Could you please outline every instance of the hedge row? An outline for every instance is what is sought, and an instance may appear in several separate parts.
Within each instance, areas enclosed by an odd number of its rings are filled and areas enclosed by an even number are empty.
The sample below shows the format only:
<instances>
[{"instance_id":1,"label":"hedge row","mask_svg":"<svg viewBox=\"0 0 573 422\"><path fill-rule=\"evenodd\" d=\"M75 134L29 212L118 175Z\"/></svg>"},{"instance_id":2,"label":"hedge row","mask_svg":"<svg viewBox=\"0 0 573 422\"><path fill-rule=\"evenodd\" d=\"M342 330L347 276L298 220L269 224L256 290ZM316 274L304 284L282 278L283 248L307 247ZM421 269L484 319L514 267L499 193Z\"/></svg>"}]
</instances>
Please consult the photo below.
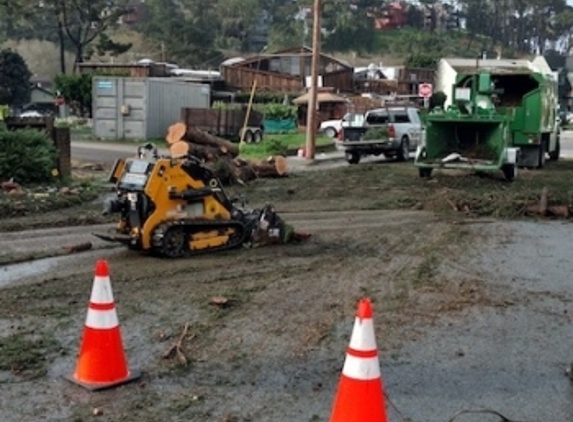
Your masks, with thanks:
<instances>
[{"instance_id":1,"label":"hedge row","mask_svg":"<svg viewBox=\"0 0 573 422\"><path fill-rule=\"evenodd\" d=\"M51 139L45 132L33 129L29 129L10 131L3 129L0 125L0 182L13 178L14 182L21 184L39 184L53 181L56 175L54 171L57 167L57 151Z\"/></svg>"}]
</instances>

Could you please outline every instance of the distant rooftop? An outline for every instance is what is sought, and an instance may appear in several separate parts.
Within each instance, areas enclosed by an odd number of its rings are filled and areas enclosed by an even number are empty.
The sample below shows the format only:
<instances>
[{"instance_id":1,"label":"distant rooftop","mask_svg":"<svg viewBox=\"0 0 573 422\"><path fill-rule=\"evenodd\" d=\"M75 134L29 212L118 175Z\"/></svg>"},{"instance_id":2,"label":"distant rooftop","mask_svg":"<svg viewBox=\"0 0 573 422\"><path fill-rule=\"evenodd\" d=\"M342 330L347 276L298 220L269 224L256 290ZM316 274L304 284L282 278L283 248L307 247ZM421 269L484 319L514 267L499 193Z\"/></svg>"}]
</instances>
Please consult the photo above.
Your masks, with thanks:
<instances>
[{"instance_id":1,"label":"distant rooftop","mask_svg":"<svg viewBox=\"0 0 573 422\"><path fill-rule=\"evenodd\" d=\"M455 58L444 58L444 60L458 72L467 72L475 70L479 65L479 69L489 69L503 72L504 70L511 71L522 70L528 72L532 72L531 61L520 59L516 60L508 59L477 59Z\"/></svg>"}]
</instances>

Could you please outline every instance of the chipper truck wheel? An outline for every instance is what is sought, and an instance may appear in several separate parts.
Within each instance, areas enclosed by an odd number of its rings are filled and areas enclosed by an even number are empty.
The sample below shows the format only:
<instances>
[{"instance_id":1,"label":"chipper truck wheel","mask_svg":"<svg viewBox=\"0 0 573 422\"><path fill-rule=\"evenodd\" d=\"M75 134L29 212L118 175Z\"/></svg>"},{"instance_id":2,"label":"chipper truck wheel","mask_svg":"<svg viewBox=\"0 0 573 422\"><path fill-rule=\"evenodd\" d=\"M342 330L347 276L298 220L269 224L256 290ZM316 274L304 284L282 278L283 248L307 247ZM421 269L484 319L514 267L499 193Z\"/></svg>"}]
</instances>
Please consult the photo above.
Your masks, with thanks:
<instances>
[{"instance_id":1,"label":"chipper truck wheel","mask_svg":"<svg viewBox=\"0 0 573 422\"><path fill-rule=\"evenodd\" d=\"M558 136L556 143L556 145L555 150L549 153L549 159L552 161L558 161L560 156L560 137Z\"/></svg>"},{"instance_id":2,"label":"chipper truck wheel","mask_svg":"<svg viewBox=\"0 0 573 422\"><path fill-rule=\"evenodd\" d=\"M548 142L546 140L542 140L540 144L539 158L538 161L538 168L542 169L545 165L546 151L548 146Z\"/></svg>"},{"instance_id":3,"label":"chipper truck wheel","mask_svg":"<svg viewBox=\"0 0 573 422\"><path fill-rule=\"evenodd\" d=\"M422 178L430 178L432 174L433 170L432 168L419 168L419 177Z\"/></svg>"},{"instance_id":4,"label":"chipper truck wheel","mask_svg":"<svg viewBox=\"0 0 573 422\"><path fill-rule=\"evenodd\" d=\"M513 164L506 164L502 166L502 171L506 180L510 182L514 180L514 179L517 174L517 166Z\"/></svg>"}]
</instances>

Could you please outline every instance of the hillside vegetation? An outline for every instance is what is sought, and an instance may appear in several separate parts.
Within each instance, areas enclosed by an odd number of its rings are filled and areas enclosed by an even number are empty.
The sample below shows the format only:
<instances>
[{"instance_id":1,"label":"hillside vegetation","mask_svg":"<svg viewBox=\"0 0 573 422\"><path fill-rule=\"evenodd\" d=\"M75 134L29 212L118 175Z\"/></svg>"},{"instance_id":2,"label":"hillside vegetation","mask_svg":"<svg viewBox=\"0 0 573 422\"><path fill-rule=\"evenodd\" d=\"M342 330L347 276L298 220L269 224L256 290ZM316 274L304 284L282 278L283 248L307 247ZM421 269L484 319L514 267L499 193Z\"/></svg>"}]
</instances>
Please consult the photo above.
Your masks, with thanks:
<instances>
[{"instance_id":1,"label":"hillside vegetation","mask_svg":"<svg viewBox=\"0 0 573 422\"><path fill-rule=\"evenodd\" d=\"M266 45L268 51L311 44L312 23L311 0L147 0L134 10L136 2L125 0L45 0L40 4L31 0L0 1L0 40L12 40L23 55L28 47L22 40L37 40L53 43L55 51L45 52L56 63L59 72L68 73L78 62L98 60L133 60L143 58L172 62L188 67L217 68L224 57L257 53ZM415 63L430 63L443 55L474 56L485 50L494 55L501 51L504 57L518 56L544 50L549 45L558 45L565 50L573 33L573 8L564 0L528 0L516 1L476 0L404 2L399 29L381 31L375 28L382 25L391 2L387 0L322 0L322 49L327 52L352 57L354 62L385 57L394 60L409 60ZM37 57L44 54L39 52L30 55L39 61L38 66L49 67Z\"/></svg>"}]
</instances>

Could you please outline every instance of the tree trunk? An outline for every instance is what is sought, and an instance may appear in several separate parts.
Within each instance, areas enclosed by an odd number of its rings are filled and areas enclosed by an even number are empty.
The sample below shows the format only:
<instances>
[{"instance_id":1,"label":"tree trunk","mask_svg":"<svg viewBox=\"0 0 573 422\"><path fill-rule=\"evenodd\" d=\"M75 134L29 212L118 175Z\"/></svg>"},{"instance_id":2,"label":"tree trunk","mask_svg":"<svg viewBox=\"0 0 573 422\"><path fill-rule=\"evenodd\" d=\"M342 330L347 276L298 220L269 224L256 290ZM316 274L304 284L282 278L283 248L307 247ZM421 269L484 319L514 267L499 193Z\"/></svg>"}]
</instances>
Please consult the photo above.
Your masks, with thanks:
<instances>
[{"instance_id":1,"label":"tree trunk","mask_svg":"<svg viewBox=\"0 0 573 422\"><path fill-rule=\"evenodd\" d=\"M76 48L74 64L74 73L78 72L80 63L83 63L83 45L77 44L76 43Z\"/></svg>"},{"instance_id":2,"label":"tree trunk","mask_svg":"<svg viewBox=\"0 0 573 422\"><path fill-rule=\"evenodd\" d=\"M65 36L62 23L60 19L58 17L58 30L59 48L59 52L60 70L62 74L66 74L65 48Z\"/></svg>"},{"instance_id":3,"label":"tree trunk","mask_svg":"<svg viewBox=\"0 0 573 422\"><path fill-rule=\"evenodd\" d=\"M239 148L237 144L231 142L221 138L215 136L203 131L197 129L189 125L186 130L186 134L184 139L192 143L214 147L220 149L224 154L228 154L236 158L239 154Z\"/></svg>"}]
</instances>

